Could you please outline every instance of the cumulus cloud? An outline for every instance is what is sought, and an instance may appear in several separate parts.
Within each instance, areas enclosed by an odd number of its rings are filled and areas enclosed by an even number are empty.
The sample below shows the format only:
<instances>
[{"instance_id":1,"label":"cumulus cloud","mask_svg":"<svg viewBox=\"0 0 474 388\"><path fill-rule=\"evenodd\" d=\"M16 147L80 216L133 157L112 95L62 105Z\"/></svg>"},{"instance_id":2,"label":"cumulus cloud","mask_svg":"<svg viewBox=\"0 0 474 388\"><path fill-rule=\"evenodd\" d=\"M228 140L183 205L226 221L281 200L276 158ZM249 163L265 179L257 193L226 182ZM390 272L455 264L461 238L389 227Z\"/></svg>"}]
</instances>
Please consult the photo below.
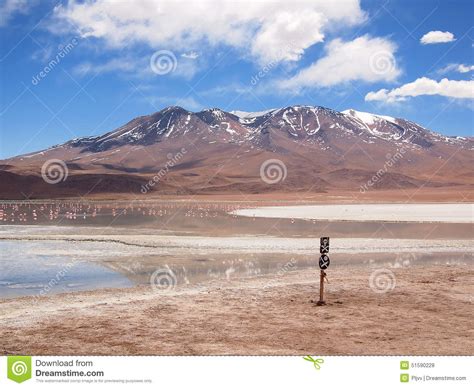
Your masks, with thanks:
<instances>
[{"instance_id":1,"label":"cumulus cloud","mask_svg":"<svg viewBox=\"0 0 474 388\"><path fill-rule=\"evenodd\" d=\"M327 29L334 29L336 25L351 26L364 22L366 16L360 7L359 0L340 0L333 2L322 0L307 0L290 3L280 0L241 1L221 0L186 1L180 0L143 0L116 2L105 0L82 1L72 0L55 8L55 19L62 23L62 28L73 25L77 27L82 37L91 37L103 39L109 47L121 48L134 43L144 43L153 48L184 50L195 47L226 45L236 48L244 55L253 57L261 63L272 61L297 61L307 48L323 40Z\"/></svg>"},{"instance_id":2,"label":"cumulus cloud","mask_svg":"<svg viewBox=\"0 0 474 388\"><path fill-rule=\"evenodd\" d=\"M336 39L327 44L325 55L320 59L291 78L278 81L278 88L297 90L305 88L327 87L352 81L359 81L371 82L395 80L400 73L394 55L397 48L395 44L386 38L375 38L365 35L348 42Z\"/></svg>"},{"instance_id":3,"label":"cumulus cloud","mask_svg":"<svg viewBox=\"0 0 474 388\"><path fill-rule=\"evenodd\" d=\"M409 98L424 95L437 95L459 99L470 99L474 98L474 81L458 81L445 78L440 81L438 81L424 77L422 77L410 83L405 84L400 87L390 90L384 89L374 92L369 92L365 97L365 101L381 101L391 103L405 100Z\"/></svg>"},{"instance_id":4,"label":"cumulus cloud","mask_svg":"<svg viewBox=\"0 0 474 388\"><path fill-rule=\"evenodd\" d=\"M420 42L420 43L425 45L430 44L446 43L451 42L455 40L454 34L450 32L446 31L447 32L437 31L430 31L421 37Z\"/></svg>"}]
</instances>

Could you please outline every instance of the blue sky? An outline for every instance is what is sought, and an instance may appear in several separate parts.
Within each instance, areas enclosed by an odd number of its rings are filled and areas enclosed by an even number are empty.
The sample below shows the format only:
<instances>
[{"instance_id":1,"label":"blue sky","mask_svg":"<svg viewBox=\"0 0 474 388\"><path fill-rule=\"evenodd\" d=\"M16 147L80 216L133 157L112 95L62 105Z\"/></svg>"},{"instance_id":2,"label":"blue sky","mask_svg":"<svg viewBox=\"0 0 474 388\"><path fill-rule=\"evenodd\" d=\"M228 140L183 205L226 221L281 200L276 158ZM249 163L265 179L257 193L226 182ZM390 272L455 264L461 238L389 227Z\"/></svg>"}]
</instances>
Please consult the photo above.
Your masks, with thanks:
<instances>
[{"instance_id":1,"label":"blue sky","mask_svg":"<svg viewBox=\"0 0 474 388\"><path fill-rule=\"evenodd\" d=\"M326 106L337 110L354 109L409 119L433 130L449 135L473 136L474 37L473 22L474 2L468 0L436 1L360 1L355 0L283 2L220 2L212 0L190 2L147 0L109 2L104 0L77 1L1 0L0 5L1 57L0 110L0 158L36 151L77 137L95 135L114 129L137 116L152 113L170 105L179 105L193 111L214 107L226 110L256 111L297 104Z\"/></svg>"}]
</instances>

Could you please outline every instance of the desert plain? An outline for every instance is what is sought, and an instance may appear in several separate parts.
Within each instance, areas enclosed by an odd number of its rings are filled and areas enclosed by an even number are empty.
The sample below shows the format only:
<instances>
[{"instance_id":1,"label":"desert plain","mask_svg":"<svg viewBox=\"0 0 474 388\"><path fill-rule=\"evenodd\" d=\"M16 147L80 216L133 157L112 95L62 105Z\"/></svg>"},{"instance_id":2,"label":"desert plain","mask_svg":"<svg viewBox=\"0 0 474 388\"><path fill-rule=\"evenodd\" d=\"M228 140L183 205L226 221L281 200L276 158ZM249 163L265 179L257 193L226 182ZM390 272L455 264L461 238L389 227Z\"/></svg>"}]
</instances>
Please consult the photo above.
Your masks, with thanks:
<instances>
[{"instance_id":1,"label":"desert plain","mask_svg":"<svg viewBox=\"0 0 474 388\"><path fill-rule=\"evenodd\" d=\"M474 351L472 320L474 283L472 203L451 198L437 202L423 201L407 204L377 198L353 204L349 197L330 201L254 198L247 200L228 198L156 199L148 201L72 200L3 202L0 229L0 327L0 352L4 354L73 355L299 355L309 354L332 355L469 355ZM319 295L319 240L320 236L330 236L330 266L326 271L325 306L316 306ZM371 215L361 219L360 212Z\"/></svg>"}]
</instances>

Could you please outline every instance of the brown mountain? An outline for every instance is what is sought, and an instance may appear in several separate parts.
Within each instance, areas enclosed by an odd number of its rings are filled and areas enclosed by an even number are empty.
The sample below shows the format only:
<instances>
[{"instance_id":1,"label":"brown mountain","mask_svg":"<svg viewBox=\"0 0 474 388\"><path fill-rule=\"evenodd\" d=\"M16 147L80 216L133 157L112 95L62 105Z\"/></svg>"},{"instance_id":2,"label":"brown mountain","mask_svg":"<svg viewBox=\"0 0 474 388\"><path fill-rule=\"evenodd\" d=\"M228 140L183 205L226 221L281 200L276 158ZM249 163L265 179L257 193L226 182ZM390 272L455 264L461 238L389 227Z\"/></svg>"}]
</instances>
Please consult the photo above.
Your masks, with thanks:
<instances>
[{"instance_id":1,"label":"brown mountain","mask_svg":"<svg viewBox=\"0 0 474 388\"><path fill-rule=\"evenodd\" d=\"M119 128L103 135L76 139L40 152L19 156L2 161L0 193L1 198L30 198L87 195L101 193L129 193L152 192L162 194L289 192L322 192L336 190L360 191L369 190L459 186L465 189L474 187L474 172L472 160L473 138L447 137L404 119L377 115L351 110L339 112L324 107L292 106L258 113L226 112L219 109L210 109L194 113L179 107L170 107L150 115L136 118ZM261 177L262 163L273 158L280 162L269 162L268 176ZM63 165L49 165L55 160L63 161Z\"/></svg>"}]
</instances>

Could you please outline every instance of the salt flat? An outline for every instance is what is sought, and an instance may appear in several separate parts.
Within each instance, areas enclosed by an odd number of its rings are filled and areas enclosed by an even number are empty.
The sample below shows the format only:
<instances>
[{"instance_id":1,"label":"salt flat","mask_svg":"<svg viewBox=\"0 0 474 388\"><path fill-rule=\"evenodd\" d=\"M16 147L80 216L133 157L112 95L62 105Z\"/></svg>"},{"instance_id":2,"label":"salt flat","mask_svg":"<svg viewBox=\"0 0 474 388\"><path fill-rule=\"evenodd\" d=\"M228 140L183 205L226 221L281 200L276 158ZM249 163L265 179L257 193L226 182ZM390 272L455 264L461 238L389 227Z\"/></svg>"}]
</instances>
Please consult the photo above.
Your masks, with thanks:
<instances>
[{"instance_id":1,"label":"salt flat","mask_svg":"<svg viewBox=\"0 0 474 388\"><path fill-rule=\"evenodd\" d=\"M234 210L232 214L249 217L280 218L310 219L319 220L344 221L377 221L400 222L432 222L455 223L473 223L474 219L474 204L466 203L418 204L401 204L356 204L285 206L273 206Z\"/></svg>"},{"instance_id":2,"label":"salt flat","mask_svg":"<svg viewBox=\"0 0 474 388\"><path fill-rule=\"evenodd\" d=\"M40 252L46 255L57 254L67 255L94 256L99 260L108 255L112 256L121 255L151 255L155 254L197 252L201 253L212 252L227 253L248 252L312 253L319 250L319 239L311 238L293 238L262 236L212 237L205 236L131 235L109 234L111 235L82 234L78 231L85 228L74 228L77 234L71 234L71 229L67 227L50 227L50 233L43 234L47 227L21 226L14 229L16 233L6 233L5 229L0 227L0 241L43 242L49 244L39 247L35 247L36 252ZM338 238L332 240L331 251L335 253L399 252L469 252L473 250L473 241L459 239L420 239ZM84 254L87 250L91 250L92 254ZM102 249L96 244L103 244Z\"/></svg>"}]
</instances>

